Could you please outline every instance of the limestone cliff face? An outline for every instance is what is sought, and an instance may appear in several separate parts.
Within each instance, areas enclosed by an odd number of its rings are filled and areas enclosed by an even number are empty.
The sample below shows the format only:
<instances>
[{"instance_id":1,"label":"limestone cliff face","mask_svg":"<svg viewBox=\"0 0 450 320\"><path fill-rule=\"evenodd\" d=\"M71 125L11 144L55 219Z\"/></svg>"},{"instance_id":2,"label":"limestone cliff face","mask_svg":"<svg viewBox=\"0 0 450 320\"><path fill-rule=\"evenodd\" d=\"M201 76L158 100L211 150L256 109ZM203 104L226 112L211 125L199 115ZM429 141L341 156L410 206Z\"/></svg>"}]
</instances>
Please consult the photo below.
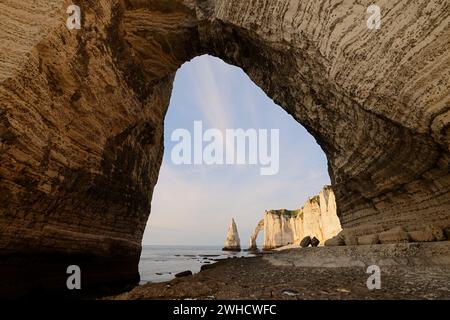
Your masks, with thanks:
<instances>
[{"instance_id":1,"label":"limestone cliff face","mask_svg":"<svg viewBox=\"0 0 450 320\"><path fill-rule=\"evenodd\" d=\"M321 228L322 239L318 238L321 242L321 244L324 244L324 241L333 237L340 232L342 228L337 212L336 201L334 193L331 187L324 187L319 194L320 217L319 220Z\"/></svg>"},{"instance_id":2,"label":"limestone cliff face","mask_svg":"<svg viewBox=\"0 0 450 320\"><path fill-rule=\"evenodd\" d=\"M223 249L225 251L239 251L241 250L240 239L238 231L237 226L234 219L232 219L228 229L227 235Z\"/></svg>"},{"instance_id":3,"label":"limestone cliff face","mask_svg":"<svg viewBox=\"0 0 450 320\"><path fill-rule=\"evenodd\" d=\"M337 215L334 194L330 187L325 187L318 195L308 200L301 209L291 211L289 210L273 210L267 211L264 215L264 249L271 249L293 244L299 244L302 239L307 236L316 237L322 245L329 239L337 235L341 230L341 226Z\"/></svg>"},{"instance_id":4,"label":"limestone cliff face","mask_svg":"<svg viewBox=\"0 0 450 320\"><path fill-rule=\"evenodd\" d=\"M127 0L77 1L82 10L82 29L69 31L65 25L69 0L22 0L0 2L0 247L1 261L11 261L0 266L1 289L27 292L31 287L60 288L66 276L60 272L68 262L78 261L86 276L85 286L137 282L141 239L150 210L152 191L156 182L163 152L163 120L170 97L174 74L181 64L200 54L210 54L243 68L252 80L311 133L326 153L339 217L344 228L355 236L381 232L398 226L414 232L429 227L441 229L450 225L450 49L450 3L446 1L386 1L382 3L382 26L380 30L369 30L366 25L368 7L373 1L277 0L242 1L238 0ZM31 270L25 268L27 259L34 262Z\"/></svg>"}]
</instances>

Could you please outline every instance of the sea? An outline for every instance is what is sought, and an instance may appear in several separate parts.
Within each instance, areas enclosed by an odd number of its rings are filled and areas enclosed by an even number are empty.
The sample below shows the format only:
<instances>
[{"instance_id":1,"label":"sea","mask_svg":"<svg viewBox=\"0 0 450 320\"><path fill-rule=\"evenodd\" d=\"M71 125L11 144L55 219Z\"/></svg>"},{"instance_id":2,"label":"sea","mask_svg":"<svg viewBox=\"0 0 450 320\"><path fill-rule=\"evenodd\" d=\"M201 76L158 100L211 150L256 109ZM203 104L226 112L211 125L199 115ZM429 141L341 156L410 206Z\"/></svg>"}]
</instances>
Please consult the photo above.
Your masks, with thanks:
<instances>
[{"instance_id":1,"label":"sea","mask_svg":"<svg viewBox=\"0 0 450 320\"><path fill-rule=\"evenodd\" d=\"M142 249L139 265L139 270L142 284L153 282L152 283L169 281L173 279L177 273L189 270L195 273L199 272L202 265L213 264L220 260L235 257L250 257L255 255L246 251L234 252L222 251L222 247L216 246L172 246L144 245Z\"/></svg>"}]
</instances>

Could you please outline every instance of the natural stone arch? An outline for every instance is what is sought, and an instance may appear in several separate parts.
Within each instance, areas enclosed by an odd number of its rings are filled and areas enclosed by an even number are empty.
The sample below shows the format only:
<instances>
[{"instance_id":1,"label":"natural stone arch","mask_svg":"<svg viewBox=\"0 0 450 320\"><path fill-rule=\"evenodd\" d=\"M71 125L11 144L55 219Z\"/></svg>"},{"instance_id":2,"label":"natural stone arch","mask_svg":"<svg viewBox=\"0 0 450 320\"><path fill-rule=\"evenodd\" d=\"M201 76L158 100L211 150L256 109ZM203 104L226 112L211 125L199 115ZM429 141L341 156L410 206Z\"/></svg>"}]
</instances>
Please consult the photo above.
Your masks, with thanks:
<instances>
[{"instance_id":1,"label":"natural stone arch","mask_svg":"<svg viewBox=\"0 0 450 320\"><path fill-rule=\"evenodd\" d=\"M264 231L264 219L261 219L258 223L250 237L250 245L248 250L250 251L254 251L257 250L257 245L256 241L259 234L263 229Z\"/></svg>"},{"instance_id":2,"label":"natural stone arch","mask_svg":"<svg viewBox=\"0 0 450 320\"><path fill-rule=\"evenodd\" d=\"M342 226L354 235L380 232L396 225L412 229L428 225L440 228L449 225L450 199L450 174L449 83L450 75L449 2L418 1L413 4L397 0L385 4L382 28L377 31L366 29L366 9L372 1L349 1L345 2L278 0L243 1L237 0L142 0L80 1L83 14L83 30L69 32L65 26L67 2L62 0L38 2L26 0L16 4L0 4L1 25L0 36L0 132L1 138L0 197L1 255L35 257L34 272L2 273L2 290L22 289L14 283L18 279L33 286L47 286L66 277L57 272L69 261L80 261L90 284L136 281L141 239L150 209L152 190L156 182L163 151L163 118L169 101L174 73L181 64L198 55L208 53L243 68L250 78L312 134L325 152ZM52 256L54 271L49 271L44 253ZM53 283L41 275L52 273Z\"/></svg>"}]
</instances>

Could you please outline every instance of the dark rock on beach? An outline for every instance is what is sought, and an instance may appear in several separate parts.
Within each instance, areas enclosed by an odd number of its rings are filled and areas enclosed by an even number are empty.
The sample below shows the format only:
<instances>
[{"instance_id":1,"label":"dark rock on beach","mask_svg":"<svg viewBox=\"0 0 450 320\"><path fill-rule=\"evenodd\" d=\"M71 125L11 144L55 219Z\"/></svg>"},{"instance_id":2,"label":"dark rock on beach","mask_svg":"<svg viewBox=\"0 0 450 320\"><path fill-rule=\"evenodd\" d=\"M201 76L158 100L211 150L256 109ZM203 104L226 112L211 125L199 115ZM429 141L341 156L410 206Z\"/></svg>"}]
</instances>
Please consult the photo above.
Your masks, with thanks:
<instances>
[{"instance_id":1,"label":"dark rock on beach","mask_svg":"<svg viewBox=\"0 0 450 320\"><path fill-rule=\"evenodd\" d=\"M193 275L192 271L188 270L186 271L184 271L176 274L175 277L178 278L191 276Z\"/></svg>"},{"instance_id":2,"label":"dark rock on beach","mask_svg":"<svg viewBox=\"0 0 450 320\"><path fill-rule=\"evenodd\" d=\"M303 249L304 248L308 247L311 243L311 237L309 236L304 237L301 241L300 244L300 245Z\"/></svg>"},{"instance_id":3,"label":"dark rock on beach","mask_svg":"<svg viewBox=\"0 0 450 320\"><path fill-rule=\"evenodd\" d=\"M314 236L311 240L311 242L310 242L312 247L317 247L320 243L319 239L318 239L315 237Z\"/></svg>"}]
</instances>

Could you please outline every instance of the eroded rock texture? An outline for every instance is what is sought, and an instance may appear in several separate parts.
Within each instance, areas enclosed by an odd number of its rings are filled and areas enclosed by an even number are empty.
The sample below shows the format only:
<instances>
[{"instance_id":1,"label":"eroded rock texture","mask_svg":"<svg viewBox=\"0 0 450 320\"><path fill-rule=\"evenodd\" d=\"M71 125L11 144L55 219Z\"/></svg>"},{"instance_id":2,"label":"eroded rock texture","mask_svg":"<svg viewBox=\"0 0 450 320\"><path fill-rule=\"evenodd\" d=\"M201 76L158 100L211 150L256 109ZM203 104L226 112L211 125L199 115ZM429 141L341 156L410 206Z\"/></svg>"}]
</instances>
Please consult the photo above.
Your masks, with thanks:
<instances>
[{"instance_id":1,"label":"eroded rock texture","mask_svg":"<svg viewBox=\"0 0 450 320\"><path fill-rule=\"evenodd\" d=\"M65 265L81 264L87 285L136 281L141 238L150 209L152 190L156 182L162 155L163 118L169 101L174 73L181 64L200 54L212 54L244 69L254 82L314 135L328 157L330 174L342 226L357 236L369 233L378 233L399 225L411 232L429 226L440 228L450 225L450 88L450 2L437 0L381 1L382 25L381 30L368 30L366 9L373 1L285 0L126 0L76 1L83 13L82 29L69 31L66 27L66 9L72 2L64 0L7 0L0 3L0 239L2 291L27 291L32 287L65 287ZM27 269L28 261L33 261L33 272Z\"/></svg>"}]
</instances>

